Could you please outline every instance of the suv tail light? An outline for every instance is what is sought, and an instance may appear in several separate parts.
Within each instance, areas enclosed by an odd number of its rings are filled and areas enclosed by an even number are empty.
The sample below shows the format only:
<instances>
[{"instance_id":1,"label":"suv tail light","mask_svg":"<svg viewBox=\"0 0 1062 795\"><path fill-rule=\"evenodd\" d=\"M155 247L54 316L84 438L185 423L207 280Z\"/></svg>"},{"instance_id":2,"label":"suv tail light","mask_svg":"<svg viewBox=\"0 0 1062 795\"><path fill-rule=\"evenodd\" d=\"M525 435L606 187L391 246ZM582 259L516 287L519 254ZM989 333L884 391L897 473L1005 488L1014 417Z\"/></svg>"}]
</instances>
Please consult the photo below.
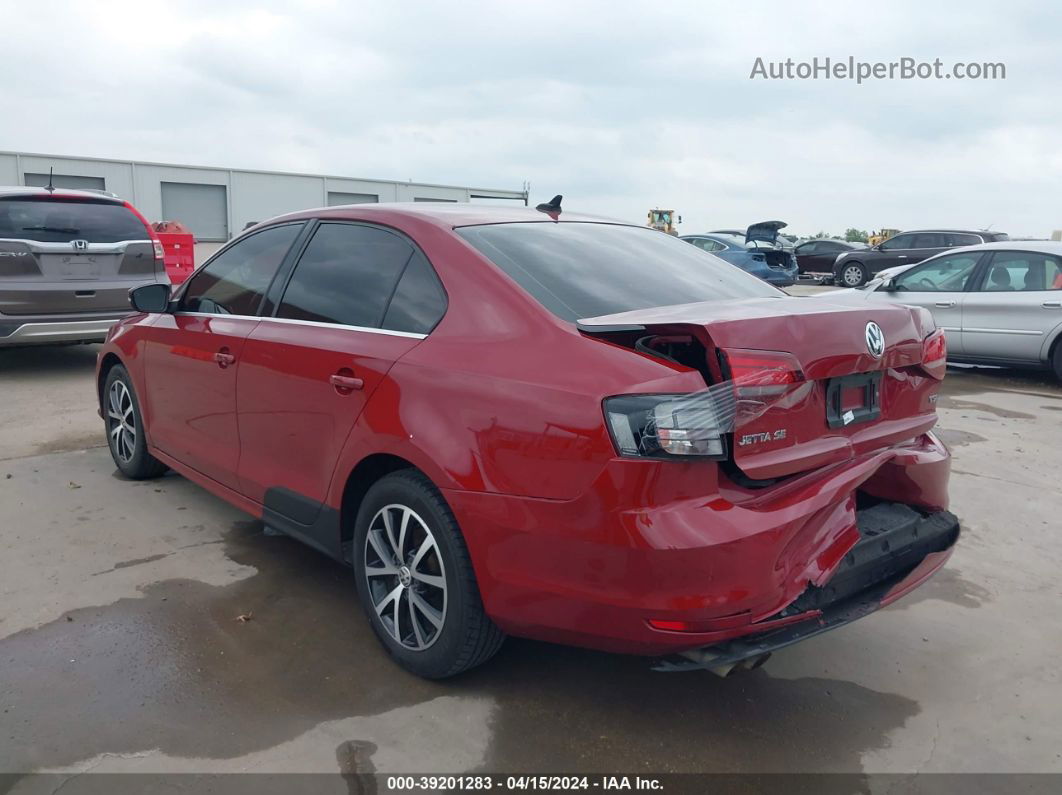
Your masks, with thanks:
<instances>
[{"instance_id":1,"label":"suv tail light","mask_svg":"<svg viewBox=\"0 0 1062 795\"><path fill-rule=\"evenodd\" d=\"M941 329L936 329L924 339L923 346L922 369L930 376L935 379L940 380L944 378L946 371L947 350L945 332Z\"/></svg>"},{"instance_id":2,"label":"suv tail light","mask_svg":"<svg viewBox=\"0 0 1062 795\"><path fill-rule=\"evenodd\" d=\"M149 238L153 244L154 259L159 262L164 260L164 250L156 232L153 227L133 205L129 201L124 201L123 205L139 219L143 223Z\"/></svg>"}]
</instances>

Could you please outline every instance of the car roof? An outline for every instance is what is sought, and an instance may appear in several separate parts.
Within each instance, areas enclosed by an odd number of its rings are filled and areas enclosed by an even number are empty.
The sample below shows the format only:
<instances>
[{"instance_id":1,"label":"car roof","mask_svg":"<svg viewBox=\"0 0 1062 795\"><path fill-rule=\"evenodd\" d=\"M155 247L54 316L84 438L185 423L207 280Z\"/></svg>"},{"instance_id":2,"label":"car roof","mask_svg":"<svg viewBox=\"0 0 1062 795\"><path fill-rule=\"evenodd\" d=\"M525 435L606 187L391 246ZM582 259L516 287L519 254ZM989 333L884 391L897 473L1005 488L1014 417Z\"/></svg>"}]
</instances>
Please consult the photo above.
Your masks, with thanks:
<instances>
[{"instance_id":1,"label":"car roof","mask_svg":"<svg viewBox=\"0 0 1062 795\"><path fill-rule=\"evenodd\" d=\"M295 220L311 218L319 218L378 221L384 223L402 218L424 220L448 228L478 225L530 222L584 222L639 226L623 221L562 210L556 217L533 208L518 205L514 207L451 202L394 202L345 205L308 209L270 219L270 223L283 220Z\"/></svg>"},{"instance_id":2,"label":"car roof","mask_svg":"<svg viewBox=\"0 0 1062 795\"><path fill-rule=\"evenodd\" d=\"M929 228L923 229L904 230L896 235L903 234L926 233L935 233L939 232L968 234L981 235L992 235L1005 234L998 231L992 230L978 230L962 229L940 228Z\"/></svg>"},{"instance_id":3,"label":"car roof","mask_svg":"<svg viewBox=\"0 0 1062 795\"><path fill-rule=\"evenodd\" d=\"M1057 256L1062 256L1062 241L1035 241L1005 240L954 248L948 250L929 259L934 259L938 256L953 255L957 253L966 252L1002 250L1024 252L1051 254Z\"/></svg>"},{"instance_id":4,"label":"car roof","mask_svg":"<svg viewBox=\"0 0 1062 795\"><path fill-rule=\"evenodd\" d=\"M102 201L121 204L121 199L103 192L57 188L50 192L47 188L21 186L0 186L0 198L39 197L45 197L65 199L90 199L94 201Z\"/></svg>"}]
</instances>

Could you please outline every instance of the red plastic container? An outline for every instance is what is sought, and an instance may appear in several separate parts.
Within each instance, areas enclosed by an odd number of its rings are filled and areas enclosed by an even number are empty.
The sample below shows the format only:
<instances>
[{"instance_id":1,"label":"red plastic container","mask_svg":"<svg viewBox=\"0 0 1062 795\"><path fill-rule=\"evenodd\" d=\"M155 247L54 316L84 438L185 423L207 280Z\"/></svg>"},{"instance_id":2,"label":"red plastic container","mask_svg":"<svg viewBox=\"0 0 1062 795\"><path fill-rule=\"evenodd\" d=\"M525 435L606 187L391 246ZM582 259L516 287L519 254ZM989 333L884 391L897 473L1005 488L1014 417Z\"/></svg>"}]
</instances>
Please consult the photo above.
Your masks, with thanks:
<instances>
[{"instance_id":1,"label":"red plastic container","mask_svg":"<svg viewBox=\"0 0 1062 795\"><path fill-rule=\"evenodd\" d=\"M166 272L172 284L177 285L183 283L195 270L194 254L194 237L190 230L178 221L163 221L154 223L153 226L163 247Z\"/></svg>"}]
</instances>

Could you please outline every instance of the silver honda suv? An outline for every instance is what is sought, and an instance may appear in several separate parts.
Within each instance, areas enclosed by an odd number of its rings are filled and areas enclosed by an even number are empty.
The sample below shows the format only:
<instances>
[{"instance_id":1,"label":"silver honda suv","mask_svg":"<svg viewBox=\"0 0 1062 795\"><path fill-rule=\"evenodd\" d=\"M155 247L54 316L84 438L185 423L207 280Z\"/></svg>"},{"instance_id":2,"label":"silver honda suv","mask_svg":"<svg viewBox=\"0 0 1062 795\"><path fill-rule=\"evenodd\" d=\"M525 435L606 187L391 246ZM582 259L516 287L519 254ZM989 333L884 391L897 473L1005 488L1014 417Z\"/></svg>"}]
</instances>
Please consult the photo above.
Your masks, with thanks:
<instances>
[{"instance_id":1,"label":"silver honda suv","mask_svg":"<svg viewBox=\"0 0 1062 795\"><path fill-rule=\"evenodd\" d=\"M87 191L18 187L0 187L0 347L36 343L102 341L113 322L130 313L128 290L147 283L167 283L162 247L150 226L131 204L111 195Z\"/></svg>"}]
</instances>

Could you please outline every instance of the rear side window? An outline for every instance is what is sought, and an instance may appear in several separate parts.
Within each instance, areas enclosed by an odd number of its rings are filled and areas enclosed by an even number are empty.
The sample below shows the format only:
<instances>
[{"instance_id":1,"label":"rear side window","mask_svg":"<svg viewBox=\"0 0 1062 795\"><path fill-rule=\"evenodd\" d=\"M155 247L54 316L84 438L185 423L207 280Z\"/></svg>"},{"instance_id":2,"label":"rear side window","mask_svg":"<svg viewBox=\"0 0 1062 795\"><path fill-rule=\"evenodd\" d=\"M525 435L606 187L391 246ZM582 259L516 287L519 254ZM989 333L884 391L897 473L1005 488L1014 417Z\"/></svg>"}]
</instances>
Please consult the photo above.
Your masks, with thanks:
<instances>
[{"instance_id":1,"label":"rear side window","mask_svg":"<svg viewBox=\"0 0 1062 795\"><path fill-rule=\"evenodd\" d=\"M978 235L959 233L949 233L945 235L947 245L957 247L964 246L977 245L982 243L982 239Z\"/></svg>"},{"instance_id":2,"label":"rear side window","mask_svg":"<svg viewBox=\"0 0 1062 795\"><path fill-rule=\"evenodd\" d=\"M646 228L610 224L565 222L526 222L464 227L455 231L496 265L540 303L559 317L571 321L644 308L757 296L781 297L783 293L748 273L673 236Z\"/></svg>"},{"instance_id":3,"label":"rear side window","mask_svg":"<svg viewBox=\"0 0 1062 795\"><path fill-rule=\"evenodd\" d=\"M256 314L272 279L302 227L302 224L289 224L265 229L238 240L205 265L202 270L192 277L181 301L182 311L252 316Z\"/></svg>"},{"instance_id":4,"label":"rear side window","mask_svg":"<svg viewBox=\"0 0 1062 795\"><path fill-rule=\"evenodd\" d=\"M0 238L30 240L40 242L68 243L74 240L85 240L91 243L111 243L149 240L150 236L145 225L129 208L120 203L45 198L41 199L0 199Z\"/></svg>"},{"instance_id":5,"label":"rear side window","mask_svg":"<svg viewBox=\"0 0 1062 795\"><path fill-rule=\"evenodd\" d=\"M433 268L421 252L417 251L409 261L399 282L382 324L384 329L422 334L428 334L441 319L447 307L447 297Z\"/></svg>"},{"instance_id":6,"label":"rear side window","mask_svg":"<svg viewBox=\"0 0 1062 795\"><path fill-rule=\"evenodd\" d=\"M364 225L325 223L318 228L296 266L277 312L277 317L372 328L380 326L386 308L406 265L414 251L413 246L403 238L389 231Z\"/></svg>"}]
</instances>

